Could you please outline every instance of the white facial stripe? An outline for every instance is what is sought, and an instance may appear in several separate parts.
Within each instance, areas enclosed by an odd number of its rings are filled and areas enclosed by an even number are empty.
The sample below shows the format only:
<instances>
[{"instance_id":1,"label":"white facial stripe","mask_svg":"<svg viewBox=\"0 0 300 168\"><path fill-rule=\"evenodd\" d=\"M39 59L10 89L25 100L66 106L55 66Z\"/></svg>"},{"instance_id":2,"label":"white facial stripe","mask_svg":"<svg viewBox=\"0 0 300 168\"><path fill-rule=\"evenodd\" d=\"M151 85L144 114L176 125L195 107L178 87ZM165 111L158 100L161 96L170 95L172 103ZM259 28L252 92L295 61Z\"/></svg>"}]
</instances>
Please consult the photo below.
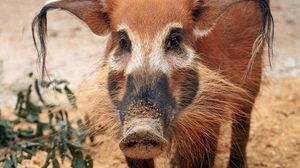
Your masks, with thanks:
<instances>
[{"instance_id":1,"label":"white facial stripe","mask_svg":"<svg viewBox=\"0 0 300 168\"><path fill-rule=\"evenodd\" d=\"M161 47L161 43L160 45L156 45L159 43L156 43L153 47L153 48L150 54L149 55L149 62L150 70L157 71L161 70L162 72L167 73L168 73L169 69L169 68L168 64L166 60L162 58L163 54L163 51Z\"/></svg>"},{"instance_id":2,"label":"white facial stripe","mask_svg":"<svg viewBox=\"0 0 300 168\"><path fill-rule=\"evenodd\" d=\"M139 41L137 37L136 40L131 40L136 44L132 45L132 54L131 54L132 56L128 64L127 68L125 72L126 74L130 74L131 73L137 69L143 68L143 65L145 61L144 62L145 57L143 57L143 54L142 45L140 41L140 39Z\"/></svg>"},{"instance_id":3,"label":"white facial stripe","mask_svg":"<svg viewBox=\"0 0 300 168\"><path fill-rule=\"evenodd\" d=\"M159 32L158 34L152 43L152 48L150 53L149 54L149 62L150 70L157 71L161 70L162 72L167 73L169 69L167 62L162 58L163 52L162 46L163 38L166 36L161 35L161 37Z\"/></svg>"}]
</instances>

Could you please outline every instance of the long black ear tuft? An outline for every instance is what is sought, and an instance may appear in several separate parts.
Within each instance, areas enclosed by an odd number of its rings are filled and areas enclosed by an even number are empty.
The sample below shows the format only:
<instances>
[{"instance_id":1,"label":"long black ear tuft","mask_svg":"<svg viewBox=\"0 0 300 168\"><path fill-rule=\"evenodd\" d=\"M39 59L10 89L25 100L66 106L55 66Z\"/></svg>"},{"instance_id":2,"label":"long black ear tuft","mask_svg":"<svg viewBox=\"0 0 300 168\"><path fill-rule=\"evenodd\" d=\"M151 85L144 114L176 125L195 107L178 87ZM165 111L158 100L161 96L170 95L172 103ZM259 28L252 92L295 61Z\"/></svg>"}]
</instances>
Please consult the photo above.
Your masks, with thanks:
<instances>
[{"instance_id":1,"label":"long black ear tuft","mask_svg":"<svg viewBox=\"0 0 300 168\"><path fill-rule=\"evenodd\" d=\"M32 23L32 35L35 47L37 51L38 55L38 64L42 64L42 71L41 69L42 74L42 78L43 80L46 72L47 74L46 66L45 61L46 63L46 58L47 52L46 47L47 29L47 13L49 9L52 9L46 5L46 6L42 8L40 12L34 19Z\"/></svg>"},{"instance_id":2,"label":"long black ear tuft","mask_svg":"<svg viewBox=\"0 0 300 168\"><path fill-rule=\"evenodd\" d=\"M260 2L259 2L262 12L262 23L261 32L260 32L263 36L264 39L263 40L267 42L268 47L268 51L269 59L270 66L272 66L272 62L271 62L273 55L273 49L274 31L274 21L269 4L267 0L260 0Z\"/></svg>"},{"instance_id":3,"label":"long black ear tuft","mask_svg":"<svg viewBox=\"0 0 300 168\"><path fill-rule=\"evenodd\" d=\"M267 43L268 47L268 54L269 64L271 68L272 66L273 49L274 31L274 22L273 18L269 4L268 0L251 0L257 2L260 7L262 14L261 20L261 24L260 33L253 46L252 55L247 68L247 73L250 72L253 64L258 52L259 52L264 43Z\"/></svg>"}]
</instances>

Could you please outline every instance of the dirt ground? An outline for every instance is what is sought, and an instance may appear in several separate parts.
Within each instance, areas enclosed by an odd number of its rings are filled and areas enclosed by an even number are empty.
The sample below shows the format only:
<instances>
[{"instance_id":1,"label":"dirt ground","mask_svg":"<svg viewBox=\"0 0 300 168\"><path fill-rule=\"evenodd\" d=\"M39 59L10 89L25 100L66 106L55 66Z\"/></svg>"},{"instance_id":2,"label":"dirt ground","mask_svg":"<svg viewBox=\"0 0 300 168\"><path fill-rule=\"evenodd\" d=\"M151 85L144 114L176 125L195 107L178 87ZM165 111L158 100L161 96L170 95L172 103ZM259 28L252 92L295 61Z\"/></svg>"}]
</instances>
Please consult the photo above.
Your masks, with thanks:
<instances>
[{"instance_id":1,"label":"dirt ground","mask_svg":"<svg viewBox=\"0 0 300 168\"><path fill-rule=\"evenodd\" d=\"M300 0L272 0L272 8L275 21L275 34L273 68L266 68L264 77L262 90L257 100L253 114L250 141L248 148L248 160L250 168L298 168L300 165L300 32L300 23L298 20L300 17ZM14 92L27 81L24 76L30 72L37 72L36 55L31 38L30 25L33 18L43 4L44 0L1 0L0 7L0 109L6 109L10 107L15 103ZM56 78L64 78L70 81L74 89L95 70L98 64L101 60L101 53L105 44L106 38L93 35L81 22L71 15L64 12L51 12L49 15L48 27L49 31L48 45L49 51L47 63L50 74ZM116 144L108 145L111 140L103 136L103 144L98 148L93 150L98 154L94 156L95 162L95 167L107 168L110 167L126 167L124 159L117 147ZM221 144L220 150L216 163L216 167L224 167L228 157L228 144ZM24 166L37 167L43 159L39 156L31 162L26 162ZM66 163L63 167L69 167ZM5 117L11 114L4 114Z\"/></svg>"}]
</instances>

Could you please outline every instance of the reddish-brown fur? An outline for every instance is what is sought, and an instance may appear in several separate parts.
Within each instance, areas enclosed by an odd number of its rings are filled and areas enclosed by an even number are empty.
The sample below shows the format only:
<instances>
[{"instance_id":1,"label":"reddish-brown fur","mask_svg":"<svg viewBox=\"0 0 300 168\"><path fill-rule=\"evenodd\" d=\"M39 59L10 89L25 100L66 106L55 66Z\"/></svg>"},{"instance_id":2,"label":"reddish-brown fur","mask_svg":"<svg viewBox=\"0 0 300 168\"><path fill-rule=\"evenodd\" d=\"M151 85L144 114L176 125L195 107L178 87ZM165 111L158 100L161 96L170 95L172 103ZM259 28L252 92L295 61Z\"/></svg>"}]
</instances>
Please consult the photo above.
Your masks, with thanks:
<instances>
[{"instance_id":1,"label":"reddish-brown fur","mask_svg":"<svg viewBox=\"0 0 300 168\"><path fill-rule=\"evenodd\" d=\"M174 156L172 162L173 166L186 167L212 167L213 163L221 124L225 122L232 122L232 143L229 167L246 167L246 146L249 134L251 110L256 97L259 91L263 64L262 59L262 46L258 38L264 36L261 31L261 24L262 12L257 2L253 1L238 2L234 0L228 0L220 2L213 0L200 0L200 5L191 0L178 0L175 4L173 0L159 0L143 1L108 0L99 5L99 14L101 18L109 16L109 24L102 20L101 24L105 24L105 28L97 29L99 25L93 26L96 21L94 15L90 13L94 17L87 17L87 15L75 14L87 23L96 34L102 35L106 32L115 32L120 24L126 24L131 30L139 35L144 40L151 40L166 24L174 22L181 23L186 33L185 43L193 46L197 54L197 60L189 67L180 70L172 69L168 77L170 89L175 97L179 100L180 90L179 80L189 75L189 70L196 71L201 82L196 96L192 103L175 116L175 118L171 123L167 133L172 142L169 151ZM92 134L96 134L101 129L111 129L116 137L120 136L120 126L117 113L107 90L107 81L109 69L107 64L103 64L93 81L84 86L82 103L82 108L86 113L89 128ZM213 25L213 30L206 35L198 38L192 33L195 26L206 28ZM209 6L204 8L199 23L192 18L193 10L203 3ZM122 74L125 72L113 72L118 74L115 80L119 81L121 91L120 97L124 96L126 79ZM153 161L140 161L128 160L129 166L153 167ZM109 40L105 54L107 60L117 41L111 36Z\"/></svg>"}]
</instances>

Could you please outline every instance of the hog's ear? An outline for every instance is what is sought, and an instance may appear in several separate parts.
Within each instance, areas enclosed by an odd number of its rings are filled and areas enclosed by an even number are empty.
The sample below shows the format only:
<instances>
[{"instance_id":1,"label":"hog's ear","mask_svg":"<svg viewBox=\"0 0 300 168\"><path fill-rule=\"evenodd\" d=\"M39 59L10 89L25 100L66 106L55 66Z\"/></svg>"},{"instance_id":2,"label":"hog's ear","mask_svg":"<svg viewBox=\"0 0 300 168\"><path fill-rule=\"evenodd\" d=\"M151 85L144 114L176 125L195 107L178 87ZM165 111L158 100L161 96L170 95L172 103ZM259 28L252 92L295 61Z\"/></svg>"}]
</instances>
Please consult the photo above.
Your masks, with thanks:
<instances>
[{"instance_id":1,"label":"hog's ear","mask_svg":"<svg viewBox=\"0 0 300 168\"><path fill-rule=\"evenodd\" d=\"M105 11L104 3L100 0L58 0L50 2L49 2L45 4L45 5L42 9L39 14L40 18L42 16L46 16L47 12L50 10L55 9L59 9L67 11L71 13L76 16L88 25L89 27L95 34L100 35L105 35L109 30L109 17L107 13L107 11Z\"/></svg>"},{"instance_id":2,"label":"hog's ear","mask_svg":"<svg viewBox=\"0 0 300 168\"><path fill-rule=\"evenodd\" d=\"M58 9L67 11L78 17L80 19L87 24L90 29L97 35L105 35L109 33L110 27L110 21L107 10L105 11L106 8L101 0L57 0L45 4L45 5L41 10L39 14L35 17L32 23L32 34L35 46L38 52L39 60L42 64L42 77L44 77L45 68L46 46L47 21L47 13L49 10Z\"/></svg>"},{"instance_id":3,"label":"hog's ear","mask_svg":"<svg viewBox=\"0 0 300 168\"><path fill-rule=\"evenodd\" d=\"M192 12L193 16L194 23L194 34L197 36L204 36L208 34L213 28L222 14L226 11L227 8L236 2L241 1L239 0L195 0L194 4L193 5L194 7Z\"/></svg>"}]
</instances>

